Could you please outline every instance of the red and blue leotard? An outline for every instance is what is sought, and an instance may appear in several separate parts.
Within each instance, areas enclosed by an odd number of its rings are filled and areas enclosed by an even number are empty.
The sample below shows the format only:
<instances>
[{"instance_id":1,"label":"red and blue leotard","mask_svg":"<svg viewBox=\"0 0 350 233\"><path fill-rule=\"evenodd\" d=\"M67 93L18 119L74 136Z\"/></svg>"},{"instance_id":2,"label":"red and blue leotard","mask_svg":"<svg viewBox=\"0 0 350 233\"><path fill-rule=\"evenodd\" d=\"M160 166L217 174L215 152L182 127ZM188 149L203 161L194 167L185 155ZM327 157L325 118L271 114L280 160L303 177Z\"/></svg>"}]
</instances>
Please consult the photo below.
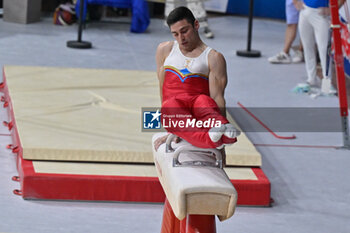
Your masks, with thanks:
<instances>
[{"instance_id":1,"label":"red and blue leotard","mask_svg":"<svg viewBox=\"0 0 350 233\"><path fill-rule=\"evenodd\" d=\"M193 58L184 56L181 51L177 42L175 41L172 49L169 55L164 62L165 74L162 90L163 97L162 104L162 118L163 126L167 131L176 135L184 139L195 146L203 148L216 148L225 143L221 140L214 142L210 139L208 132L216 123L225 124L229 123L227 119L221 115L220 110L214 100L210 97L209 88L209 77L208 56L211 48L207 47L200 56ZM193 124L198 121L207 122L207 125ZM185 123L181 125L181 120Z\"/></svg>"}]
</instances>

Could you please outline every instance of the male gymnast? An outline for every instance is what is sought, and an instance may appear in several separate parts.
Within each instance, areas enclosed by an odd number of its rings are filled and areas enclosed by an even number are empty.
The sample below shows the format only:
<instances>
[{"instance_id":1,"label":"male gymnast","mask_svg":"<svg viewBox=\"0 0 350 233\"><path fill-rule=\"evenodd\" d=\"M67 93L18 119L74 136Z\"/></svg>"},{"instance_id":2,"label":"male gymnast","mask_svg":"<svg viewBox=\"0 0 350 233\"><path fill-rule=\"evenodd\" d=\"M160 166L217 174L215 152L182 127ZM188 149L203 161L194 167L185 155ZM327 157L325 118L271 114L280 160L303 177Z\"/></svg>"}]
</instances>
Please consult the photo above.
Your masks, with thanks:
<instances>
[{"instance_id":1,"label":"male gymnast","mask_svg":"<svg viewBox=\"0 0 350 233\"><path fill-rule=\"evenodd\" d=\"M237 141L236 137L240 135L240 131L233 126L226 118L226 114L224 93L227 83L226 61L223 55L215 50L207 46L201 39L198 32L199 26L199 22L194 17L191 11L185 7L177 7L169 15L167 19L167 23L175 40L160 43L156 52L157 74L159 81L161 101L162 101L162 118L164 122L174 122L187 121L193 124L182 125L179 123L172 124L165 129L169 132L178 136L175 141L178 142L181 138L193 145L202 148L214 148L221 149L226 145L232 144ZM157 139L154 146L156 150L167 140L168 134ZM202 124L194 124L197 121L208 122L206 126ZM165 117L171 118L165 121Z\"/></svg>"}]
</instances>

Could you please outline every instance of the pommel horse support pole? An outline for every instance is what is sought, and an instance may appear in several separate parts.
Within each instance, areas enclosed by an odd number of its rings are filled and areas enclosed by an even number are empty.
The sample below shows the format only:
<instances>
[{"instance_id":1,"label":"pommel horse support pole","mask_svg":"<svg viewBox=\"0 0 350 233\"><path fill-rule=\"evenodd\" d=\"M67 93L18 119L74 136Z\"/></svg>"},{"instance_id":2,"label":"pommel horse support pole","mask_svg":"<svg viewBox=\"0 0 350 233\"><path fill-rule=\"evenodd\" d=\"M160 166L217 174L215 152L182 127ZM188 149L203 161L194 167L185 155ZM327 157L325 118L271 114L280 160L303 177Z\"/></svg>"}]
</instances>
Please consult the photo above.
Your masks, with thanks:
<instances>
[{"instance_id":1,"label":"pommel horse support pole","mask_svg":"<svg viewBox=\"0 0 350 233\"><path fill-rule=\"evenodd\" d=\"M219 150L215 149L204 149L195 147L183 140L178 143L172 143L173 135L169 136L166 144L162 144L156 152L154 148L154 143L156 139L166 134L158 133L153 136L152 141L153 154L157 172L159 179L167 198L164 206L163 219L161 233L216 233L215 214L222 221L231 217L234 213L237 201L237 192L222 167L222 156Z\"/></svg>"}]
</instances>

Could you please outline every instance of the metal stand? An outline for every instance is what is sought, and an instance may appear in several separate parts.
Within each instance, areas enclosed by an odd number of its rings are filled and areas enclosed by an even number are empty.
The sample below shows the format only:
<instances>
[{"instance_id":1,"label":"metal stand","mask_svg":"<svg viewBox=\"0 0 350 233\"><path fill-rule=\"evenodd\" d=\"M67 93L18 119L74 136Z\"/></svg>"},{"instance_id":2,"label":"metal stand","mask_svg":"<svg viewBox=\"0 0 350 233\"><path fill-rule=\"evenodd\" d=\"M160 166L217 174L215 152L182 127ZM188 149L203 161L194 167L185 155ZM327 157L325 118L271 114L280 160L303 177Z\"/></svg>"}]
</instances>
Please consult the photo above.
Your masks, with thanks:
<instances>
[{"instance_id":1,"label":"metal stand","mask_svg":"<svg viewBox=\"0 0 350 233\"><path fill-rule=\"evenodd\" d=\"M248 33L247 46L247 50L240 50L236 52L237 56L250 57L260 57L261 55L260 51L256 50L251 50L251 46L252 28L253 16L254 0L250 0L249 20L248 25Z\"/></svg>"},{"instance_id":2,"label":"metal stand","mask_svg":"<svg viewBox=\"0 0 350 233\"><path fill-rule=\"evenodd\" d=\"M333 37L335 52L334 59L336 67L336 71L338 87L338 94L340 110L340 114L342 119L343 139L343 149L350 149L350 138L349 134L348 113L348 107L346 86L344 68L343 57L341 43L341 38L340 29L341 29L339 17L338 4L338 0L331 0L329 1L331 13L331 28L333 32Z\"/></svg>"},{"instance_id":3,"label":"metal stand","mask_svg":"<svg viewBox=\"0 0 350 233\"><path fill-rule=\"evenodd\" d=\"M350 149L350 140L349 129L348 118L347 116L343 116L342 119L343 136L343 147L340 148L344 149Z\"/></svg>"},{"instance_id":4,"label":"metal stand","mask_svg":"<svg viewBox=\"0 0 350 233\"><path fill-rule=\"evenodd\" d=\"M80 10L79 19L78 24L79 22L78 31L78 37L77 41L67 41L67 47L73 48L84 49L92 48L92 46L91 42L86 41L82 41L82 34L83 14L84 4L84 0L80 0Z\"/></svg>"}]
</instances>

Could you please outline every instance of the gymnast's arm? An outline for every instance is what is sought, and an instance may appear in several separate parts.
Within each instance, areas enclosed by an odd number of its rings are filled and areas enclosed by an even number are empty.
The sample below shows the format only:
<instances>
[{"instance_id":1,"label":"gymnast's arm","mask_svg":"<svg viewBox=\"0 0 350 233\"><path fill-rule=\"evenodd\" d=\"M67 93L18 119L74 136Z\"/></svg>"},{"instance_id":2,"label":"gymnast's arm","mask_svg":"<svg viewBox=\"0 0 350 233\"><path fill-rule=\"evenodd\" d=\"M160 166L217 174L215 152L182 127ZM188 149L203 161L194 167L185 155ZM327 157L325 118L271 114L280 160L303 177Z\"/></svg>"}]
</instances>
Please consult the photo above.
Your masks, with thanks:
<instances>
[{"instance_id":1,"label":"gymnast's arm","mask_svg":"<svg viewBox=\"0 0 350 233\"><path fill-rule=\"evenodd\" d=\"M220 53L214 50L212 50L209 54L208 63L209 61L209 85L210 97L213 98L216 103L220 109L222 115L226 117L226 102L224 97L224 93L227 83L227 75L226 62L224 56ZM226 155L225 148L224 148L220 150L222 154L223 158L223 166L226 166Z\"/></svg>"},{"instance_id":2,"label":"gymnast's arm","mask_svg":"<svg viewBox=\"0 0 350 233\"><path fill-rule=\"evenodd\" d=\"M210 96L216 103L220 109L222 115L226 117L226 102L224 97L224 93L227 83L227 77L226 62L224 56L220 53L214 50L212 50L209 54L208 62L209 64L209 88Z\"/></svg>"},{"instance_id":3,"label":"gymnast's arm","mask_svg":"<svg viewBox=\"0 0 350 233\"><path fill-rule=\"evenodd\" d=\"M163 42L158 45L156 52L156 58L157 72L157 76L159 81L160 97L162 103L162 88L164 81L164 77L165 73L164 72L164 63L166 58L169 54L171 51L173 44L173 42L171 41L166 41L168 42Z\"/></svg>"},{"instance_id":4,"label":"gymnast's arm","mask_svg":"<svg viewBox=\"0 0 350 233\"><path fill-rule=\"evenodd\" d=\"M159 82L159 90L161 102L162 102L162 89L164 81L164 77L165 73L164 72L164 62L166 58L170 53L173 46L173 42L171 41L166 41L168 42L163 42L159 44L156 52L156 56L157 74ZM158 150L159 146L166 142L168 135L167 133L167 135L157 138L154 143L154 147L156 151ZM177 143L181 140L178 136L173 140Z\"/></svg>"}]
</instances>

